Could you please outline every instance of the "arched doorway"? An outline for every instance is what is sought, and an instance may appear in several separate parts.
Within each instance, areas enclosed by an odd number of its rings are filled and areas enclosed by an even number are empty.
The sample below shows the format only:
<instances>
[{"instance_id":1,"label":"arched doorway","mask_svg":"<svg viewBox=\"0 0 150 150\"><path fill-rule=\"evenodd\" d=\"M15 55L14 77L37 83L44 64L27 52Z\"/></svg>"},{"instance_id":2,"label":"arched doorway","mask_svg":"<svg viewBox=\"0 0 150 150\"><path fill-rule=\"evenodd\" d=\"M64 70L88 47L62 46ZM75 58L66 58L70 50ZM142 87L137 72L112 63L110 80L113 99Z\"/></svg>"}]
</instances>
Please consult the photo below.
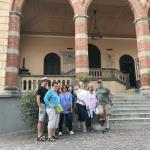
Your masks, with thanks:
<instances>
[{"instance_id":1,"label":"arched doorway","mask_svg":"<svg viewBox=\"0 0 150 150\"><path fill-rule=\"evenodd\" d=\"M57 54L53 53L50 53L46 55L44 59L44 74L47 75L60 75L60 58Z\"/></svg>"},{"instance_id":2,"label":"arched doorway","mask_svg":"<svg viewBox=\"0 0 150 150\"><path fill-rule=\"evenodd\" d=\"M89 68L101 68L101 57L100 50L95 46L91 44L88 45L88 50L89 64Z\"/></svg>"},{"instance_id":3,"label":"arched doorway","mask_svg":"<svg viewBox=\"0 0 150 150\"><path fill-rule=\"evenodd\" d=\"M120 67L120 71L123 73L129 73L129 77L130 87L136 87L136 82L135 69L135 65L134 60L131 56L127 55L123 55L123 57L122 55L119 61Z\"/></svg>"}]
</instances>

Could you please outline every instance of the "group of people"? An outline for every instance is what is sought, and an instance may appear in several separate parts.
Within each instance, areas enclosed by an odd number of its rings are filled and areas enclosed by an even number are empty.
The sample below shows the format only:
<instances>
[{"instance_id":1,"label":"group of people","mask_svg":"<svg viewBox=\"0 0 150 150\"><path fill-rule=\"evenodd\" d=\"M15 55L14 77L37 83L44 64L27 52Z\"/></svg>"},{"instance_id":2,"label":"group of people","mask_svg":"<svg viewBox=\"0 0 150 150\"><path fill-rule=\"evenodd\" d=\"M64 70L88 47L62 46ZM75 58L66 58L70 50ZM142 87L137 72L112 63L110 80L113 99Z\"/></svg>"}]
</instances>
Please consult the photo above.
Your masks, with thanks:
<instances>
[{"instance_id":1,"label":"group of people","mask_svg":"<svg viewBox=\"0 0 150 150\"><path fill-rule=\"evenodd\" d=\"M70 135L74 135L75 133L72 126L73 118L73 117L75 113L78 117L78 125L77 130L80 130L84 132L87 132L87 127L91 128L91 121L95 114L97 120L100 124L102 127L106 122L106 127L104 131L102 132L110 132L109 119L109 117L111 113L112 95L109 89L103 87L103 83L101 79L97 81L98 85L98 89L94 90L94 86L93 84L89 84L87 89L86 90L84 84L81 80L78 85L78 89L74 91L74 87L71 85L61 85L61 82L54 82L52 83L52 87L50 90L48 87L48 82L47 78L43 78L41 85L37 91L37 102L39 109L38 121L37 130L37 140L40 141L44 141L46 140L54 142L57 139L56 134L56 129L58 130L58 134L59 136L63 135L63 129L64 123L67 130ZM48 137L46 138L43 134L45 123L45 119L47 113L48 119Z\"/></svg>"}]
</instances>

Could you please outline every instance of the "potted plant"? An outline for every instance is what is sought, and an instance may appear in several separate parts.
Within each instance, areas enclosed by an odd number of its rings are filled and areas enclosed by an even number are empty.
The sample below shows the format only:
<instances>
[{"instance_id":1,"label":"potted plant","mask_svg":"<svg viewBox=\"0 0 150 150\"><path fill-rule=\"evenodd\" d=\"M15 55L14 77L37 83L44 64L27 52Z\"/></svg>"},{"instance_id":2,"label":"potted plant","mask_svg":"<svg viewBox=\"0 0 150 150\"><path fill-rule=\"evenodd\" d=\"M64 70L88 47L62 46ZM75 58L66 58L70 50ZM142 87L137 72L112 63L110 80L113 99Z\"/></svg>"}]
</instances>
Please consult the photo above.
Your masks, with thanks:
<instances>
[{"instance_id":1,"label":"potted plant","mask_svg":"<svg viewBox=\"0 0 150 150\"><path fill-rule=\"evenodd\" d=\"M85 82L83 83L88 84L92 79L92 77L86 74L84 74L80 76L80 81Z\"/></svg>"}]
</instances>

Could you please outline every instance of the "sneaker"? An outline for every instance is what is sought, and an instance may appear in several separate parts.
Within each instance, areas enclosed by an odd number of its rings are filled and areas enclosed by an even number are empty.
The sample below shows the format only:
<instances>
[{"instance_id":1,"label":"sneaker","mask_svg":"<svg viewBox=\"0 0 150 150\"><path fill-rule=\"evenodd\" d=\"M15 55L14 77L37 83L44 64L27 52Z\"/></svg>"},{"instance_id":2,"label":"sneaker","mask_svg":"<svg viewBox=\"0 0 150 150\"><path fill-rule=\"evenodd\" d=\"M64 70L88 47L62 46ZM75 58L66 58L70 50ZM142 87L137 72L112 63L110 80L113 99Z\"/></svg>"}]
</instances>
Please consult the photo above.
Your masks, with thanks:
<instances>
[{"instance_id":1,"label":"sneaker","mask_svg":"<svg viewBox=\"0 0 150 150\"><path fill-rule=\"evenodd\" d=\"M88 131L85 129L83 129L83 132L86 133Z\"/></svg>"},{"instance_id":2,"label":"sneaker","mask_svg":"<svg viewBox=\"0 0 150 150\"><path fill-rule=\"evenodd\" d=\"M62 136L62 132L59 132L58 135L61 136Z\"/></svg>"},{"instance_id":3,"label":"sneaker","mask_svg":"<svg viewBox=\"0 0 150 150\"><path fill-rule=\"evenodd\" d=\"M109 133L110 132L110 128L104 128L106 129L102 132L105 133Z\"/></svg>"},{"instance_id":4,"label":"sneaker","mask_svg":"<svg viewBox=\"0 0 150 150\"><path fill-rule=\"evenodd\" d=\"M74 135L75 133L72 131L69 132L70 135Z\"/></svg>"}]
</instances>

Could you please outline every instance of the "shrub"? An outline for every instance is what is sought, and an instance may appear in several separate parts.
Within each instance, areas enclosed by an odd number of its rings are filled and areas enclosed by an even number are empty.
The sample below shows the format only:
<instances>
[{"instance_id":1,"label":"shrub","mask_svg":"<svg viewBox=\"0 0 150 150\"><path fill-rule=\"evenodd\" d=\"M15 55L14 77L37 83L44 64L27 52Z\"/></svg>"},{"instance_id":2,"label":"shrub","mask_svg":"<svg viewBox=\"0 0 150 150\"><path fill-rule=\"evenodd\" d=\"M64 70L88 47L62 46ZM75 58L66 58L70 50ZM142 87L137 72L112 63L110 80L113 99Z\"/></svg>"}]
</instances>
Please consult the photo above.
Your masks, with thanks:
<instances>
[{"instance_id":1,"label":"shrub","mask_svg":"<svg viewBox=\"0 0 150 150\"><path fill-rule=\"evenodd\" d=\"M80 81L85 82L83 83L87 83L90 82L92 78L91 77L91 76L85 74L85 75L80 76Z\"/></svg>"},{"instance_id":2,"label":"shrub","mask_svg":"<svg viewBox=\"0 0 150 150\"><path fill-rule=\"evenodd\" d=\"M29 121L31 125L32 128L35 128L37 123L38 117L38 108L36 98L36 93L33 91L29 92L28 92L23 95L20 101L20 107L22 119L25 121Z\"/></svg>"}]
</instances>

